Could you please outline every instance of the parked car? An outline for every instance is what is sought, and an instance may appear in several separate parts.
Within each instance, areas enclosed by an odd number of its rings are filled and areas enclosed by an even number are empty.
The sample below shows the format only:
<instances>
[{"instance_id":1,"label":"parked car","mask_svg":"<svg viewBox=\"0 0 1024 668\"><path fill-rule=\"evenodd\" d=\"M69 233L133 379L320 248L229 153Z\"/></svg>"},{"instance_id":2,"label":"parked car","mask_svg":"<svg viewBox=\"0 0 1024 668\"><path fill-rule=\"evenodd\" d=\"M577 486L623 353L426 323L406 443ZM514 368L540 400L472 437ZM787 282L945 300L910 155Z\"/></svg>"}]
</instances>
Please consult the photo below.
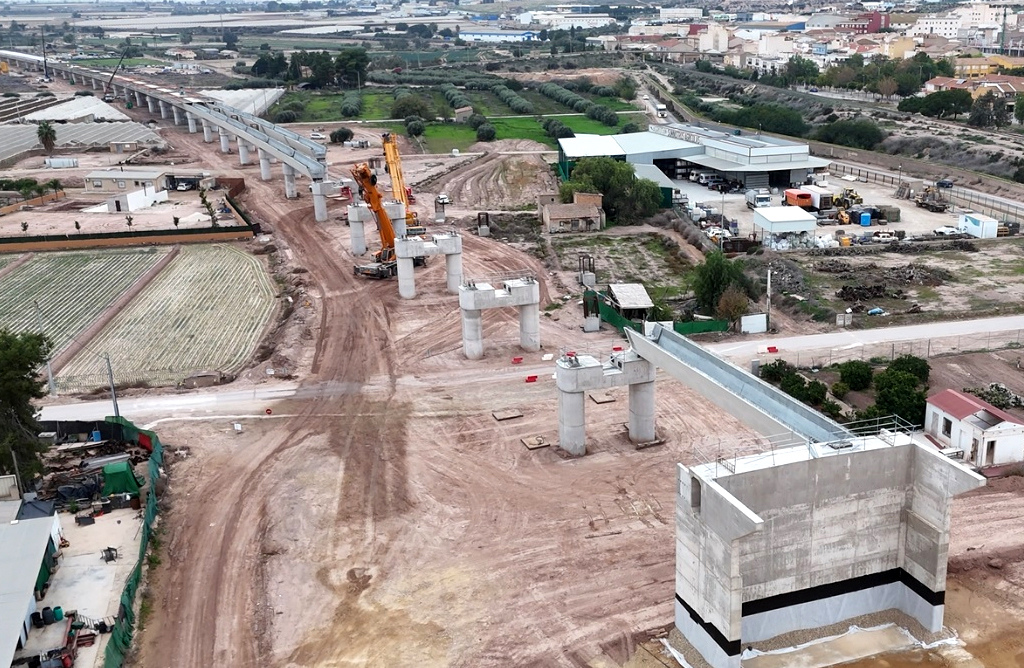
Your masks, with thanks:
<instances>
[{"instance_id":1,"label":"parked car","mask_svg":"<svg viewBox=\"0 0 1024 668\"><path fill-rule=\"evenodd\" d=\"M440 193L437 198L437 203L444 205L448 205L452 203L449 197L446 193Z\"/></svg>"},{"instance_id":2,"label":"parked car","mask_svg":"<svg viewBox=\"0 0 1024 668\"><path fill-rule=\"evenodd\" d=\"M180 191L182 192L187 191L191 189L190 185L186 183L178 183L176 186L176 191Z\"/></svg>"},{"instance_id":3,"label":"parked car","mask_svg":"<svg viewBox=\"0 0 1024 668\"><path fill-rule=\"evenodd\" d=\"M314 140L326 140L328 137L322 133L314 131L310 133L310 138Z\"/></svg>"},{"instance_id":4,"label":"parked car","mask_svg":"<svg viewBox=\"0 0 1024 668\"><path fill-rule=\"evenodd\" d=\"M954 184L953 179L943 179L936 182L936 186L940 188L952 188Z\"/></svg>"},{"instance_id":5,"label":"parked car","mask_svg":"<svg viewBox=\"0 0 1024 668\"><path fill-rule=\"evenodd\" d=\"M708 176L704 184L710 189L716 189L720 184L724 184L725 180L719 176Z\"/></svg>"},{"instance_id":6,"label":"parked car","mask_svg":"<svg viewBox=\"0 0 1024 668\"><path fill-rule=\"evenodd\" d=\"M956 235L961 233L957 228L949 226L942 226L937 228L932 232L936 235L939 236Z\"/></svg>"}]
</instances>

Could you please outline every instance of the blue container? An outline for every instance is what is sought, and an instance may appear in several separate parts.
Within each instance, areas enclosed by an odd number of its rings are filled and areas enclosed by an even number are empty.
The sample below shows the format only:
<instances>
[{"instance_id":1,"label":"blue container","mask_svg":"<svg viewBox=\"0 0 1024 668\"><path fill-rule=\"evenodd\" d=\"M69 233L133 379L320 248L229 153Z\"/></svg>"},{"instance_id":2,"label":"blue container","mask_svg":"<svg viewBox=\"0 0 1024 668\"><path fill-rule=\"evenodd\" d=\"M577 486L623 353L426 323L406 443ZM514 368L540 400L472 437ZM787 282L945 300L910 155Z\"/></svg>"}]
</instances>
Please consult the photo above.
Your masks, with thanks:
<instances>
[{"instance_id":1,"label":"blue container","mask_svg":"<svg viewBox=\"0 0 1024 668\"><path fill-rule=\"evenodd\" d=\"M866 227L870 227L871 223L871 216L870 212L861 212L860 219L860 225Z\"/></svg>"},{"instance_id":2,"label":"blue container","mask_svg":"<svg viewBox=\"0 0 1024 668\"><path fill-rule=\"evenodd\" d=\"M91 439L93 442L97 442L103 439L101 437L101 432L98 430L94 430L91 435Z\"/></svg>"}]
</instances>

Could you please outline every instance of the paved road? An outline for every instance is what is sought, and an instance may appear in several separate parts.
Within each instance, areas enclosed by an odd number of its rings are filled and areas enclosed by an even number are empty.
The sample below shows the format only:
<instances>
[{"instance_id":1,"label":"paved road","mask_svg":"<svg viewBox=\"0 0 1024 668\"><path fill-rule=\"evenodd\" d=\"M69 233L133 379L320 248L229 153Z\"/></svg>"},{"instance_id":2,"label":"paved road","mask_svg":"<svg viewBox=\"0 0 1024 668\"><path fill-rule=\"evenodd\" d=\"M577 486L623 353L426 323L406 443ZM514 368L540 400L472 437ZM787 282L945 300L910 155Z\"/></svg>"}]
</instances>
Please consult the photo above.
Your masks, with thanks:
<instances>
[{"instance_id":1,"label":"paved road","mask_svg":"<svg viewBox=\"0 0 1024 668\"><path fill-rule=\"evenodd\" d=\"M927 324L859 330L845 330L832 333L791 337L753 339L749 340L735 340L707 346L711 350L724 357L750 359L757 356L759 348L769 345L776 346L782 353L794 351L855 348L861 346L882 343L1005 331L1024 329L1024 315L970 320L935 322Z\"/></svg>"}]
</instances>

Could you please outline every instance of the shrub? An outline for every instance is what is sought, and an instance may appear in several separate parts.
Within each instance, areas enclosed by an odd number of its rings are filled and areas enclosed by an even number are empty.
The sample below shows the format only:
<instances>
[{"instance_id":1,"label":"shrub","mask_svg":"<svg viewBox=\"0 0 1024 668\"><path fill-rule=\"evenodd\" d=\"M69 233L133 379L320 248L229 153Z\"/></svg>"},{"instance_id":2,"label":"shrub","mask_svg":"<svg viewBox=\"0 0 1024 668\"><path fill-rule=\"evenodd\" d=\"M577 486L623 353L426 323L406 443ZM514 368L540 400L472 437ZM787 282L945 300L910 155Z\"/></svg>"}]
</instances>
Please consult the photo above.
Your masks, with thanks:
<instances>
[{"instance_id":1,"label":"shrub","mask_svg":"<svg viewBox=\"0 0 1024 668\"><path fill-rule=\"evenodd\" d=\"M452 84L445 84L441 86L441 92L450 106L455 109L472 105L471 101L466 97L462 91Z\"/></svg>"},{"instance_id":2,"label":"shrub","mask_svg":"<svg viewBox=\"0 0 1024 668\"><path fill-rule=\"evenodd\" d=\"M822 413L836 421L842 417L842 410L839 404L827 398L821 405L819 409Z\"/></svg>"},{"instance_id":3,"label":"shrub","mask_svg":"<svg viewBox=\"0 0 1024 668\"><path fill-rule=\"evenodd\" d=\"M784 375L780 383L780 387L784 392L797 399L803 401L807 392L807 384L803 377L792 371Z\"/></svg>"},{"instance_id":4,"label":"shrub","mask_svg":"<svg viewBox=\"0 0 1024 668\"><path fill-rule=\"evenodd\" d=\"M580 96L574 92L557 84L549 82L541 85L538 89L539 92L549 98L580 113L584 113L595 103Z\"/></svg>"},{"instance_id":5,"label":"shrub","mask_svg":"<svg viewBox=\"0 0 1024 668\"><path fill-rule=\"evenodd\" d=\"M616 97L616 92L614 88L606 86L596 86L590 89L590 94L600 97Z\"/></svg>"},{"instance_id":6,"label":"shrub","mask_svg":"<svg viewBox=\"0 0 1024 668\"><path fill-rule=\"evenodd\" d=\"M475 113L469 116L467 120L467 124L474 130L478 128L482 125L487 122L486 117L481 114Z\"/></svg>"},{"instance_id":7,"label":"shrub","mask_svg":"<svg viewBox=\"0 0 1024 668\"><path fill-rule=\"evenodd\" d=\"M827 394L827 388L825 384L819 381L815 380L807 384L804 395L804 401L814 406L819 406L825 401Z\"/></svg>"},{"instance_id":8,"label":"shrub","mask_svg":"<svg viewBox=\"0 0 1024 668\"><path fill-rule=\"evenodd\" d=\"M484 123L477 128L476 135L478 141L488 142L493 141L496 137L496 131L493 125L488 123Z\"/></svg>"},{"instance_id":9,"label":"shrub","mask_svg":"<svg viewBox=\"0 0 1024 668\"><path fill-rule=\"evenodd\" d=\"M78 96L92 96L94 95L92 91L84 90L80 91L78 91L73 95ZM9 94L5 94L6 97ZM16 93L13 95L17 95Z\"/></svg>"},{"instance_id":10,"label":"shrub","mask_svg":"<svg viewBox=\"0 0 1024 668\"><path fill-rule=\"evenodd\" d=\"M349 118L359 116L362 111L362 95L357 91L349 91L343 97L341 103L341 111L342 115Z\"/></svg>"},{"instance_id":11,"label":"shrub","mask_svg":"<svg viewBox=\"0 0 1024 668\"><path fill-rule=\"evenodd\" d=\"M794 367L782 359L778 359L773 362L761 366L759 372L759 377L766 381L776 383L780 382L785 375L793 372Z\"/></svg>"},{"instance_id":12,"label":"shrub","mask_svg":"<svg viewBox=\"0 0 1024 668\"><path fill-rule=\"evenodd\" d=\"M847 395L850 390L849 386L845 383L841 381L837 381L831 385L831 391L832 395L841 400Z\"/></svg>"},{"instance_id":13,"label":"shrub","mask_svg":"<svg viewBox=\"0 0 1024 668\"><path fill-rule=\"evenodd\" d=\"M594 120L599 121L605 125L612 127L616 126L619 120L617 114L606 107L600 105L594 104L587 109L586 116Z\"/></svg>"},{"instance_id":14,"label":"shrub","mask_svg":"<svg viewBox=\"0 0 1024 668\"><path fill-rule=\"evenodd\" d=\"M492 87L491 90L495 95L513 111L519 114L534 114L534 108L530 102L521 97L514 91L501 83Z\"/></svg>"},{"instance_id":15,"label":"shrub","mask_svg":"<svg viewBox=\"0 0 1024 668\"><path fill-rule=\"evenodd\" d=\"M296 112L288 110L284 110L276 113L273 119L273 123L288 123L295 122L299 115Z\"/></svg>"},{"instance_id":16,"label":"shrub","mask_svg":"<svg viewBox=\"0 0 1024 668\"><path fill-rule=\"evenodd\" d=\"M425 130L425 126L423 122L418 120L410 122L406 126L407 134L411 137L419 136L423 134Z\"/></svg>"},{"instance_id":17,"label":"shrub","mask_svg":"<svg viewBox=\"0 0 1024 668\"><path fill-rule=\"evenodd\" d=\"M351 139L354 135L353 130L343 127L335 130L330 133L329 138L332 143L342 143Z\"/></svg>"},{"instance_id":18,"label":"shrub","mask_svg":"<svg viewBox=\"0 0 1024 668\"><path fill-rule=\"evenodd\" d=\"M855 391L861 391L867 389L871 384L873 374L873 370L870 364L864 361L852 360L839 364L840 380L847 385L850 390Z\"/></svg>"},{"instance_id":19,"label":"shrub","mask_svg":"<svg viewBox=\"0 0 1024 668\"><path fill-rule=\"evenodd\" d=\"M887 367L887 371L901 371L913 375L922 383L927 383L930 373L930 364L924 359L910 355L902 355L891 362Z\"/></svg>"},{"instance_id":20,"label":"shrub","mask_svg":"<svg viewBox=\"0 0 1024 668\"><path fill-rule=\"evenodd\" d=\"M20 93L7 91L2 94L2 97L7 98L16 98L20 96L19 94Z\"/></svg>"}]
</instances>

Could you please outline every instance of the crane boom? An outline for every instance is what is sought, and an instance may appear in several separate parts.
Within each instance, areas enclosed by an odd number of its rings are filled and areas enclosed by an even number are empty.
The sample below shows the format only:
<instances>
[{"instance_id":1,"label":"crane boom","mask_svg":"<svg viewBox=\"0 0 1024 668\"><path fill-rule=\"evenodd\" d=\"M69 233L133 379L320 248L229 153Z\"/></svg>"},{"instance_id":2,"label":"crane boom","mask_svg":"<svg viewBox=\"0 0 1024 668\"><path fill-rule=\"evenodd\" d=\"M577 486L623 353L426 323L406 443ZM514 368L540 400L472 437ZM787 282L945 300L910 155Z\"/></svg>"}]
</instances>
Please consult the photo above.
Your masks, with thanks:
<instances>
[{"instance_id":1,"label":"crane boom","mask_svg":"<svg viewBox=\"0 0 1024 668\"><path fill-rule=\"evenodd\" d=\"M381 278L394 275L395 255L395 243L396 235L390 219L384 207L383 198L377 186L377 177L366 163L358 163L351 168L351 173L359 188L359 192L376 219L381 242L381 250L375 254L376 265L356 266L356 273Z\"/></svg>"},{"instance_id":2,"label":"crane boom","mask_svg":"<svg viewBox=\"0 0 1024 668\"><path fill-rule=\"evenodd\" d=\"M396 136L390 133L383 133L382 140L387 170L391 178L393 197L405 205L407 234L414 236L422 234L426 231L419 226L418 214L410 206L414 201L410 194L411 190L405 184L400 155Z\"/></svg>"}]
</instances>

